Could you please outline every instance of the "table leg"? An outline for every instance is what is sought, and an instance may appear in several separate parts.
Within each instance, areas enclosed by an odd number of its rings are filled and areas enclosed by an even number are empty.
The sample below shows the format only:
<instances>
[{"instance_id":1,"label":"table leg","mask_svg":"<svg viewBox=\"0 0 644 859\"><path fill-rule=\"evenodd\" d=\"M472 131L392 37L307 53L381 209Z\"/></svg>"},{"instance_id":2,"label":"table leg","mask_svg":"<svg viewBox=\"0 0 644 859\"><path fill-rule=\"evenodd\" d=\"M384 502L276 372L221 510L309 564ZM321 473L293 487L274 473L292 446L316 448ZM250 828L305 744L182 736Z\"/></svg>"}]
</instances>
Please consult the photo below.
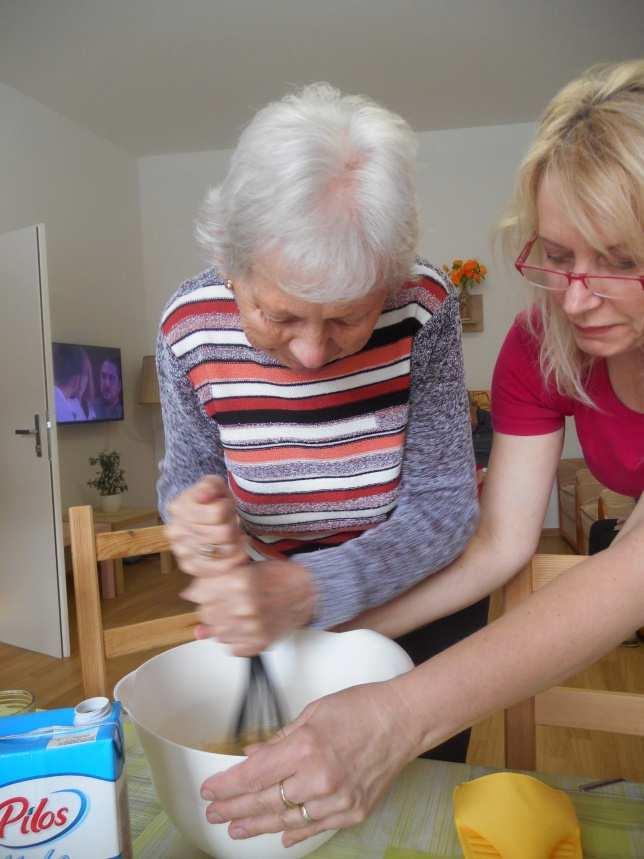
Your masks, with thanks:
<instances>
[{"instance_id":1,"label":"table leg","mask_svg":"<svg viewBox=\"0 0 644 859\"><path fill-rule=\"evenodd\" d=\"M125 592L124 578L123 559L115 559L114 562L115 573L116 591L116 595L119 596Z\"/></svg>"},{"instance_id":2,"label":"table leg","mask_svg":"<svg viewBox=\"0 0 644 859\"><path fill-rule=\"evenodd\" d=\"M160 552L160 558L161 574L166 575L172 573L174 566L174 557L172 552ZM160 526L164 524L160 515L157 515L157 522Z\"/></svg>"},{"instance_id":3,"label":"table leg","mask_svg":"<svg viewBox=\"0 0 644 859\"><path fill-rule=\"evenodd\" d=\"M111 599L115 598L117 593L116 588L114 561L101 561L99 564L101 591L102 599Z\"/></svg>"}]
</instances>

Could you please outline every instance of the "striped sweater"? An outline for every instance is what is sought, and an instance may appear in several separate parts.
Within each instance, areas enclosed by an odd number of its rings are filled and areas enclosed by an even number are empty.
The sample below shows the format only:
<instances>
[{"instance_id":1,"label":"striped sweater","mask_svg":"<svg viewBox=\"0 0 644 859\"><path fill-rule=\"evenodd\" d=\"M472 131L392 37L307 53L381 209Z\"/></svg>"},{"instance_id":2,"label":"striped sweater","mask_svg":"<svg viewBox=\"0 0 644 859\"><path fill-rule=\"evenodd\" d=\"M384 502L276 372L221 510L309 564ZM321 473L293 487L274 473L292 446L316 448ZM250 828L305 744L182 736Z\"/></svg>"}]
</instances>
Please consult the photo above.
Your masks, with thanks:
<instances>
[{"instance_id":1,"label":"striped sweater","mask_svg":"<svg viewBox=\"0 0 644 859\"><path fill-rule=\"evenodd\" d=\"M161 511L173 496L207 473L225 475L251 542L251 552L256 559L292 556L311 570L318 590L316 625L329 626L388 599L452 560L462 549L476 522L476 507L469 424L463 376L457 304L438 270L419 262L415 277L387 300L369 341L361 351L313 371L293 371L250 344L242 328L234 296L212 269L183 285L163 312L158 348L158 366L167 446L159 486Z\"/></svg>"}]
</instances>

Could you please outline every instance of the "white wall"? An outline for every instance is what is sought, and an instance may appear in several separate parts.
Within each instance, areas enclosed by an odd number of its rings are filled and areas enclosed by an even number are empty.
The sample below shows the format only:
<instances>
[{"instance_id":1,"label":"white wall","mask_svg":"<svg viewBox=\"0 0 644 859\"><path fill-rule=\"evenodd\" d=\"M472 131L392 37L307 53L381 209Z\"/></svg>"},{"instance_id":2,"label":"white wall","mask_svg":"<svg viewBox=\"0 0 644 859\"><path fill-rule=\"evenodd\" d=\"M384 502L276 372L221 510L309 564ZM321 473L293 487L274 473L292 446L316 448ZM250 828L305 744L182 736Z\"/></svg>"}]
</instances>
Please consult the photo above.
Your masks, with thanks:
<instances>
[{"instance_id":1,"label":"white wall","mask_svg":"<svg viewBox=\"0 0 644 859\"><path fill-rule=\"evenodd\" d=\"M510 196L515 172L535 130L532 123L421 133L418 188L423 221L421 253L436 264L450 263L454 257L475 257L485 262L489 270L488 278L481 289L484 305L484 332L464 334L464 353L468 387L489 388L495 360L504 337L514 317L526 304L526 291L519 276L503 261L492 254L492 232ZM138 162L142 219L148 338L153 342L162 306L181 281L206 267L192 236L192 224L207 188L218 183L225 173L230 151L215 151L190 154L145 157ZM567 457L580 455L574 427L569 425L564 453ZM556 526L556 509L551 505L545 527Z\"/></svg>"},{"instance_id":2,"label":"white wall","mask_svg":"<svg viewBox=\"0 0 644 859\"><path fill-rule=\"evenodd\" d=\"M0 233L43 221L46 225L52 333L55 340L121 347L123 363L126 420L117 423L58 427L63 506L96 501L96 493L85 484L93 472L86 459L106 446L119 450L130 489L127 504L154 504L154 472L151 421L146 408L136 405L136 387L142 355L152 347L146 336L140 217L136 161L116 147L7 86L0 84Z\"/></svg>"},{"instance_id":3,"label":"white wall","mask_svg":"<svg viewBox=\"0 0 644 859\"><path fill-rule=\"evenodd\" d=\"M535 127L532 123L517 124L420 133L419 195L424 221L421 243L422 250L432 262L450 264L452 259L474 257L484 262L489 272L485 282L475 290L483 295L484 329L482 333L464 332L463 345L467 384L472 389L489 387L496 358L506 333L516 314L526 306L530 296L522 279L503 258L499 247L493 242L494 230L511 195L516 170L534 135ZM582 456L573 421L567 420L563 457ZM556 493L553 487L544 526L553 529L558 523Z\"/></svg>"},{"instance_id":4,"label":"white wall","mask_svg":"<svg viewBox=\"0 0 644 859\"><path fill-rule=\"evenodd\" d=\"M428 258L437 264L451 263L452 259L474 257L484 262L490 271L486 280L476 291L483 293L484 329L482 333L464 333L463 343L468 388L489 388L494 363L503 339L517 312L525 306L525 291L518 276L514 278L509 267L492 253L492 233L509 198L516 168L534 133L533 123L420 133L419 194L423 216L421 247Z\"/></svg>"},{"instance_id":5,"label":"white wall","mask_svg":"<svg viewBox=\"0 0 644 859\"><path fill-rule=\"evenodd\" d=\"M151 156L139 159L139 187L143 240L143 262L147 309L147 337L151 350L154 345L161 312L165 303L183 281L207 267L207 263L193 237L193 225L208 188L218 183L226 172L230 151L212 151L186 154Z\"/></svg>"}]
</instances>

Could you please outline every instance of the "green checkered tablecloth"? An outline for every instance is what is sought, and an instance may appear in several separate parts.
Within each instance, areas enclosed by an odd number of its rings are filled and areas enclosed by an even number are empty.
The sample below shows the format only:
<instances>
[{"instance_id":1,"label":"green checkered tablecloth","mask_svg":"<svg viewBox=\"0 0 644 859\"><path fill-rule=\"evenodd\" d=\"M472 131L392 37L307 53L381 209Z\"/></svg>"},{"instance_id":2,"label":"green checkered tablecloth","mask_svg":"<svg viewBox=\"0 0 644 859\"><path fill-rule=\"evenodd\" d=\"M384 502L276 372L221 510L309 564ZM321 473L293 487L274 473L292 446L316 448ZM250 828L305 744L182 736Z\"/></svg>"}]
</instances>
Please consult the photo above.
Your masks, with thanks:
<instances>
[{"instance_id":1,"label":"green checkered tablecloth","mask_svg":"<svg viewBox=\"0 0 644 859\"><path fill-rule=\"evenodd\" d=\"M383 802L362 825L342 831L311 855L311 859L455 859L462 857L453 822L452 793L456 785L488 773L488 769L466 765L417 760L409 765L394 784ZM538 775L544 782L567 791L574 805L582 828L585 859L644 859L644 784L621 783L586 793L577 790L582 779L549 775ZM205 855L186 844L167 818L157 800L146 761L132 725L126 722L127 776L135 859L205 859Z\"/></svg>"}]
</instances>

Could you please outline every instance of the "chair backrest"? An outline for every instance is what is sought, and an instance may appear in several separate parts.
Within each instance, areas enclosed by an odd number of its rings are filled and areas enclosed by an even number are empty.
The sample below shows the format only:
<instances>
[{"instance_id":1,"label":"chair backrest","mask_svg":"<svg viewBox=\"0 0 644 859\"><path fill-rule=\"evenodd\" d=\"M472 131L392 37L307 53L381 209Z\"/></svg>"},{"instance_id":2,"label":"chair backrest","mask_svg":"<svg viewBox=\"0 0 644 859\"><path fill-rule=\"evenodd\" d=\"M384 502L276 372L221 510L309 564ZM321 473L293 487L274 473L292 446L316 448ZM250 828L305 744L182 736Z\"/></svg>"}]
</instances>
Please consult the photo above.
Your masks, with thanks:
<instances>
[{"instance_id":1,"label":"chair backrest","mask_svg":"<svg viewBox=\"0 0 644 859\"><path fill-rule=\"evenodd\" d=\"M537 766L536 757L536 725L542 725L604 731L644 736L644 695L567 687L554 687L505 710L505 767L512 769L535 770ZM504 611L508 611L534 592L586 558L575 555L535 555L529 564L504 587Z\"/></svg>"},{"instance_id":2,"label":"chair backrest","mask_svg":"<svg viewBox=\"0 0 644 859\"><path fill-rule=\"evenodd\" d=\"M588 541L587 532L589 523L585 531L583 523L584 515L583 507L587 510L591 522L597 520L597 502L603 486L588 469L579 469L575 476L575 501L577 536L576 551L580 554L588 554Z\"/></svg>"},{"instance_id":3,"label":"chair backrest","mask_svg":"<svg viewBox=\"0 0 644 859\"><path fill-rule=\"evenodd\" d=\"M615 518L627 519L629 515L633 512L636 503L634 499L628 496L622 495L605 488L601 492L598 501L598 519Z\"/></svg>"},{"instance_id":4,"label":"chair backrest","mask_svg":"<svg viewBox=\"0 0 644 859\"><path fill-rule=\"evenodd\" d=\"M476 410L477 407L491 412L491 394L489 390L483 389L470 389L468 392L468 396L470 408Z\"/></svg>"},{"instance_id":5,"label":"chair backrest","mask_svg":"<svg viewBox=\"0 0 644 859\"><path fill-rule=\"evenodd\" d=\"M170 550L170 546L163 525L105 533L95 533L92 507L86 506L69 508L69 523L77 618L79 650L84 693L86 697L101 695L111 697L107 682L106 659L149 649L178 644L192 639L194 626L198 620L196 611L104 629L103 625L97 571L98 562Z\"/></svg>"}]
</instances>

